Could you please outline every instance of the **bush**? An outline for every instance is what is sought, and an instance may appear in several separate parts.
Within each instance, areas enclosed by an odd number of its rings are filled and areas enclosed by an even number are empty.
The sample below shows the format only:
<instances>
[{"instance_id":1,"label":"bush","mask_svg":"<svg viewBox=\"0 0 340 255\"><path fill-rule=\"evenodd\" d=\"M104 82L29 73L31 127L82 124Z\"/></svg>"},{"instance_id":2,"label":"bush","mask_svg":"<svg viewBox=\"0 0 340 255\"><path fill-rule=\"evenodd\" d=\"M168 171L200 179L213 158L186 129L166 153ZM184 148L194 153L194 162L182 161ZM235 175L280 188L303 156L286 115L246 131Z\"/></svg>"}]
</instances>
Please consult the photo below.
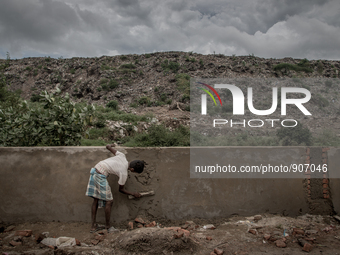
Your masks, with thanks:
<instances>
[{"instance_id":1,"label":"bush","mask_svg":"<svg viewBox=\"0 0 340 255\"><path fill-rule=\"evenodd\" d=\"M177 129L173 131L168 130L167 128L161 125L153 125L148 128L148 133L143 133L137 134L133 137L127 137L124 146L135 147L133 146L140 147L152 147L157 146L161 147L174 146L190 146L190 131L188 127L181 126Z\"/></svg>"},{"instance_id":2,"label":"bush","mask_svg":"<svg viewBox=\"0 0 340 255\"><path fill-rule=\"evenodd\" d=\"M83 135L87 135L86 129L88 124L92 123L92 114L94 110L94 106L76 107L67 94L63 97L58 95L62 92L58 89L56 93L52 94L45 91L41 93L40 98L41 103L36 106L30 108L26 102L22 101L14 107L4 108L0 113L0 125L2 128L0 132L0 146L35 146L39 145L46 146L56 146L79 145Z\"/></svg>"},{"instance_id":3,"label":"bush","mask_svg":"<svg viewBox=\"0 0 340 255\"><path fill-rule=\"evenodd\" d=\"M114 100L111 100L110 102L106 104L106 107L110 108L114 110L117 110L118 108L118 102Z\"/></svg>"},{"instance_id":4,"label":"bush","mask_svg":"<svg viewBox=\"0 0 340 255\"><path fill-rule=\"evenodd\" d=\"M112 79L110 80L108 85L111 90L112 90L118 87L119 83L114 79Z\"/></svg>"},{"instance_id":5,"label":"bush","mask_svg":"<svg viewBox=\"0 0 340 255\"><path fill-rule=\"evenodd\" d=\"M149 105L151 102L149 98L145 96L140 98L139 97L138 103L141 105Z\"/></svg>"},{"instance_id":6,"label":"bush","mask_svg":"<svg viewBox=\"0 0 340 255\"><path fill-rule=\"evenodd\" d=\"M122 69L136 69L136 66L131 63L129 64L123 64L119 67Z\"/></svg>"},{"instance_id":7,"label":"bush","mask_svg":"<svg viewBox=\"0 0 340 255\"><path fill-rule=\"evenodd\" d=\"M314 72L313 71L310 67L308 60L302 60L301 62L296 65L287 63L281 63L275 66L274 66L273 70L276 71L283 70L281 69L292 70L299 72L302 71L308 73Z\"/></svg>"},{"instance_id":8,"label":"bush","mask_svg":"<svg viewBox=\"0 0 340 255\"><path fill-rule=\"evenodd\" d=\"M30 99L31 102L39 102L40 98L41 97L37 94L32 94L32 95Z\"/></svg>"},{"instance_id":9,"label":"bush","mask_svg":"<svg viewBox=\"0 0 340 255\"><path fill-rule=\"evenodd\" d=\"M161 68L162 67L164 71L172 71L173 73L177 73L180 68L180 64L179 63L170 61L170 62L167 60L163 60L165 61L161 64Z\"/></svg>"},{"instance_id":10,"label":"bush","mask_svg":"<svg viewBox=\"0 0 340 255\"><path fill-rule=\"evenodd\" d=\"M190 76L187 74L184 73L176 75L176 80L177 88L181 91L185 93L183 94L190 95Z\"/></svg>"}]
</instances>

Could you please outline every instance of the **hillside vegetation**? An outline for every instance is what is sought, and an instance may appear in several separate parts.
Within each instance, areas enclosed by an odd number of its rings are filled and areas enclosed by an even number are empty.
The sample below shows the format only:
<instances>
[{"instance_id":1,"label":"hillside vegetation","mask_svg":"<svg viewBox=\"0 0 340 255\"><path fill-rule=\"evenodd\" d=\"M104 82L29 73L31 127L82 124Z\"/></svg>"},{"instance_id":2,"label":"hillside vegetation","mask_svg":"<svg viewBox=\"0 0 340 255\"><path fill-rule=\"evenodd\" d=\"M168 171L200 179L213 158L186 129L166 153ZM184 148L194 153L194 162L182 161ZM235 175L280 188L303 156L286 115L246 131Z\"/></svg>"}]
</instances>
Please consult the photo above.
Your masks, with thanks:
<instances>
[{"instance_id":1,"label":"hillside vegetation","mask_svg":"<svg viewBox=\"0 0 340 255\"><path fill-rule=\"evenodd\" d=\"M310 130L313 139L308 141L309 145L337 145L339 124L337 120L340 113L340 102L338 98L340 61L296 59L289 58L279 59L263 59L253 55L245 56L203 55L190 52L163 52L138 55L103 56L98 58L86 58L56 59L48 57L16 59L10 59L0 60L1 89L0 98L2 134L1 146L68 145L101 145L113 141L130 146L189 146L190 104L190 78L198 77L205 78L232 78L243 77L267 79L273 77L279 78L288 77L301 82L301 86L311 90L312 94L313 115L304 126ZM287 142L287 138L281 138L279 130L251 131L231 130L230 145L281 145L302 144L305 142L295 141ZM303 78L327 78L328 80L316 88L303 83ZM41 134L41 139L36 138L34 142L24 142L24 138L29 134ZM46 130L49 128L58 135L48 138ZM45 123L40 130L37 123ZM76 127L75 123L82 123L81 127ZM43 121L37 120L45 116ZM52 101L48 103L48 96ZM29 128L24 131L24 126ZM57 113L57 107L61 112ZM59 109L58 105L64 109Z\"/></svg>"}]
</instances>

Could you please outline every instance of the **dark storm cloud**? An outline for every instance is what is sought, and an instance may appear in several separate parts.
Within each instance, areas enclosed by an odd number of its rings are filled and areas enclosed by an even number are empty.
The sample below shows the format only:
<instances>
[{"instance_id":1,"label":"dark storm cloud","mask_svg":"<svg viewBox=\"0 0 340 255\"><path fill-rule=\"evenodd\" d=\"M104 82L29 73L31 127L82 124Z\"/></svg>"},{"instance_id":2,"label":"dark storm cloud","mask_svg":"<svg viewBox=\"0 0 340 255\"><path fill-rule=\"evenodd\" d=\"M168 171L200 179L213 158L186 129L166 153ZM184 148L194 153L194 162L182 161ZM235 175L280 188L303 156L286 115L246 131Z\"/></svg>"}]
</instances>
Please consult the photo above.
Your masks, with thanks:
<instances>
[{"instance_id":1,"label":"dark storm cloud","mask_svg":"<svg viewBox=\"0 0 340 255\"><path fill-rule=\"evenodd\" d=\"M331 58L340 59L338 48L340 35L340 4L338 0L282 0L278 1L268 0L186 0L165 0L161 1L147 0L42 0L3 0L0 11L0 57L5 57L4 52L8 51L14 57L45 55L71 57L76 56L94 56L176 50L197 52L205 54L215 53L243 55L253 54L263 57Z\"/></svg>"}]
</instances>

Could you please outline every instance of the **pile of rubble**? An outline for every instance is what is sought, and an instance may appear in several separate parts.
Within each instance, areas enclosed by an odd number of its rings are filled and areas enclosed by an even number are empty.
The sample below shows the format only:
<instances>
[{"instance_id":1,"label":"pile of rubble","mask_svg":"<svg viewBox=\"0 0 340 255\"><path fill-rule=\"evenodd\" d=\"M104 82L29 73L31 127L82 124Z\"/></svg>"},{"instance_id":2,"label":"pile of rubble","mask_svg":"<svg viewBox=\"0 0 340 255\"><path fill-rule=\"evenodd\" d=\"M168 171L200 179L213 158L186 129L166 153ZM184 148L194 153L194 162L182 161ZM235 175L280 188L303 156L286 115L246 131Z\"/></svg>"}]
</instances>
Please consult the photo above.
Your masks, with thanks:
<instances>
[{"instance_id":1,"label":"pile of rubble","mask_svg":"<svg viewBox=\"0 0 340 255\"><path fill-rule=\"evenodd\" d=\"M256 215L251 217L234 217L222 222L197 219L185 221L176 226L177 222L159 223L165 221L154 219L146 219L146 217L138 216L132 221L127 222L126 227L115 231L99 230L94 233L82 233L82 238L67 237L67 230L64 236L55 236L55 228L45 232L15 229L19 226L0 227L0 248L1 254L113 254L165 254L208 254L212 255L221 254L261 254L265 253L274 254L282 253L277 249L284 249L287 254L311 253L336 254L340 249L340 217L334 216L302 215L296 218L268 215ZM75 228L72 233L80 234L83 230ZM62 228L66 228L68 224L62 223ZM89 228L89 224L84 224L83 227ZM36 227L33 223L29 226ZM35 223L42 225L47 223Z\"/></svg>"}]
</instances>

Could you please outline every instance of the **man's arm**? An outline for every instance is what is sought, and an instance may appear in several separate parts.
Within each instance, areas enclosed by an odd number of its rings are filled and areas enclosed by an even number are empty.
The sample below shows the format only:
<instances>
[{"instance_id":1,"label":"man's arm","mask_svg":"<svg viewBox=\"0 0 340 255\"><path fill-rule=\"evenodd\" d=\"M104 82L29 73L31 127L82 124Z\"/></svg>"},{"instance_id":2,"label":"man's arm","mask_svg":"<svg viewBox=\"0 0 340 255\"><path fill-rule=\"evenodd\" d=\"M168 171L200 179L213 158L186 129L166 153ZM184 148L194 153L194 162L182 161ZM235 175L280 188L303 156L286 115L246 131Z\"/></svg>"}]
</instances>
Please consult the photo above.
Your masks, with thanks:
<instances>
[{"instance_id":1,"label":"man's arm","mask_svg":"<svg viewBox=\"0 0 340 255\"><path fill-rule=\"evenodd\" d=\"M126 190L125 191L124 185L119 185L119 192L124 193L122 194L132 195L137 198L141 197L140 193L136 193L130 192Z\"/></svg>"},{"instance_id":2,"label":"man's arm","mask_svg":"<svg viewBox=\"0 0 340 255\"><path fill-rule=\"evenodd\" d=\"M113 145L108 144L107 146L106 144L106 149L107 149L115 155L116 155L117 149L116 151L113 147Z\"/></svg>"}]
</instances>

